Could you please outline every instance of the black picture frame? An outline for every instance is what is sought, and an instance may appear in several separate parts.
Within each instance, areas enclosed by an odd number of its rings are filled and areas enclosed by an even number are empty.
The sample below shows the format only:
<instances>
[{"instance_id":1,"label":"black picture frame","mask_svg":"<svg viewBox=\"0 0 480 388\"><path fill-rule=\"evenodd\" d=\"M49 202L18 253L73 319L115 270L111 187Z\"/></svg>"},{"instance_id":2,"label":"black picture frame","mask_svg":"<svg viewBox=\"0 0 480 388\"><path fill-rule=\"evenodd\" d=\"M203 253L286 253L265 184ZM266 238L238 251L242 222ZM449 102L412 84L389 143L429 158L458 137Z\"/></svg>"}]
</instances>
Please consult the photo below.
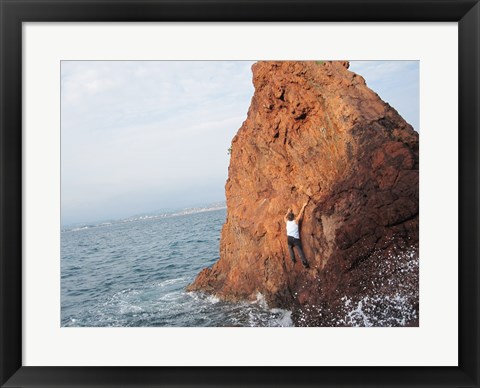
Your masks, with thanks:
<instances>
[{"instance_id":1,"label":"black picture frame","mask_svg":"<svg viewBox=\"0 0 480 388\"><path fill-rule=\"evenodd\" d=\"M1 34L1 92L0 217L1 221L0 248L1 277L0 282L0 386L5 387L138 387L205 387L209 386L242 387L372 386L419 387L427 386L458 387L479 387L479 381L479 197L479 132L480 6L478 0L356 0L323 1L319 0L176 0L124 0L120 1L64 0L0 0ZM385 22L398 21L421 22L458 21L459 35L459 318L459 367L208 367L22 367L22 84L22 22L43 22L79 22L221 21L226 22L253 21L342 21Z\"/></svg>"}]
</instances>

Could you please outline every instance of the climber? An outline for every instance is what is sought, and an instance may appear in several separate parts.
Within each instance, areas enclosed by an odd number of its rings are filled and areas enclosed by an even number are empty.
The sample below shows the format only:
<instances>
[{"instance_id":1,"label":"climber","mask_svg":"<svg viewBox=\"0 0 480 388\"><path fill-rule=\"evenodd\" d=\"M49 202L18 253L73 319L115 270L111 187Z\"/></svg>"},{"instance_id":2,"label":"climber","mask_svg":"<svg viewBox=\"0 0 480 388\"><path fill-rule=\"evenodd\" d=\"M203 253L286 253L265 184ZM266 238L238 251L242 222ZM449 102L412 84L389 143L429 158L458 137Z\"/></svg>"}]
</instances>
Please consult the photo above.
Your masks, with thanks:
<instances>
[{"instance_id":1,"label":"climber","mask_svg":"<svg viewBox=\"0 0 480 388\"><path fill-rule=\"evenodd\" d=\"M304 255L301 242L300 237L299 227L303 217L305 209L308 203L308 200L302 207L296 219L291 208L289 208L284 218L286 225L287 235L288 247L292 261L295 263L296 261L294 252L293 247L296 247L299 255L305 268L310 267Z\"/></svg>"}]
</instances>

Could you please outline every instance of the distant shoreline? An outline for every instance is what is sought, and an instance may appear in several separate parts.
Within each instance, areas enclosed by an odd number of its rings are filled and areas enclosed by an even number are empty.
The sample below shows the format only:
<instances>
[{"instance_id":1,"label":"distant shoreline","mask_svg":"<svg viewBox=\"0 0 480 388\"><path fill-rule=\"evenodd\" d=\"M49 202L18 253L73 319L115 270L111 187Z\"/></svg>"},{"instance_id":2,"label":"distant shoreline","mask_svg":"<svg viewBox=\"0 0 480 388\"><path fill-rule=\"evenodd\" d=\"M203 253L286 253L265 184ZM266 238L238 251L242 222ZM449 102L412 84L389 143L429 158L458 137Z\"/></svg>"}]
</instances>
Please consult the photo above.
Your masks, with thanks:
<instances>
[{"instance_id":1,"label":"distant shoreline","mask_svg":"<svg viewBox=\"0 0 480 388\"><path fill-rule=\"evenodd\" d=\"M151 220L183 216L213 211L224 210L227 208L226 204L215 206L216 205L194 208L186 208L158 214L135 216L114 220L95 222L91 222L79 223L67 225L61 228L61 233L68 232L73 232L95 228L128 223L138 221Z\"/></svg>"}]
</instances>

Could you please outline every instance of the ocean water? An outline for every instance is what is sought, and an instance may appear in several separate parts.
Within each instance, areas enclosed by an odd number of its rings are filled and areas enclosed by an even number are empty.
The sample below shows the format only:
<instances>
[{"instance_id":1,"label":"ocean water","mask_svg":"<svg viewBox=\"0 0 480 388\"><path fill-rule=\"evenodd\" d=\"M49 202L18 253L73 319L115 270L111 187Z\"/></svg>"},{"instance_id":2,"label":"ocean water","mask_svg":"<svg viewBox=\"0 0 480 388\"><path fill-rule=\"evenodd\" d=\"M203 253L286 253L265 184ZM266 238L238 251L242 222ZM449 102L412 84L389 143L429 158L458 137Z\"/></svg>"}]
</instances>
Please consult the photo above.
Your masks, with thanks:
<instances>
[{"instance_id":1,"label":"ocean water","mask_svg":"<svg viewBox=\"0 0 480 388\"><path fill-rule=\"evenodd\" d=\"M226 216L226 209L197 212L193 211L167 216L143 217L117 222L86 226L63 230L61 234L61 327L206 327L242 326L253 327L292 326L289 310L269 309L260 293L255 302L229 303L207 294L185 291L186 286L192 282L201 269L212 265L219 259L219 248L220 232Z\"/></svg>"}]
</instances>

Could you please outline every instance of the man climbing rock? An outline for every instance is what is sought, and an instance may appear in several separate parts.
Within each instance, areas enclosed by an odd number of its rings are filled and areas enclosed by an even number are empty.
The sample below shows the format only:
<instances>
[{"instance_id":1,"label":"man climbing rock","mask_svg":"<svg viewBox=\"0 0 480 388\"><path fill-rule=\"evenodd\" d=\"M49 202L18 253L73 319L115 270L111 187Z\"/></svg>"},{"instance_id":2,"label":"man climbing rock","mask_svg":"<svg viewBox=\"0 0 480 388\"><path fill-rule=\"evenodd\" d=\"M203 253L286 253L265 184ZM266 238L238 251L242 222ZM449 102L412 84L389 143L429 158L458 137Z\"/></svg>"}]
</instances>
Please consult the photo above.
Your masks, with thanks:
<instances>
[{"instance_id":1,"label":"man climbing rock","mask_svg":"<svg viewBox=\"0 0 480 388\"><path fill-rule=\"evenodd\" d=\"M304 255L300 238L299 226L303 218L304 212L308 202L308 200L302 207L297 217L296 218L291 208L289 208L284 218L286 225L287 237L288 243L288 247L292 261L295 263L296 261L294 251L293 249L295 246L298 251L298 255L300 256L302 263L305 268L310 267Z\"/></svg>"}]
</instances>

